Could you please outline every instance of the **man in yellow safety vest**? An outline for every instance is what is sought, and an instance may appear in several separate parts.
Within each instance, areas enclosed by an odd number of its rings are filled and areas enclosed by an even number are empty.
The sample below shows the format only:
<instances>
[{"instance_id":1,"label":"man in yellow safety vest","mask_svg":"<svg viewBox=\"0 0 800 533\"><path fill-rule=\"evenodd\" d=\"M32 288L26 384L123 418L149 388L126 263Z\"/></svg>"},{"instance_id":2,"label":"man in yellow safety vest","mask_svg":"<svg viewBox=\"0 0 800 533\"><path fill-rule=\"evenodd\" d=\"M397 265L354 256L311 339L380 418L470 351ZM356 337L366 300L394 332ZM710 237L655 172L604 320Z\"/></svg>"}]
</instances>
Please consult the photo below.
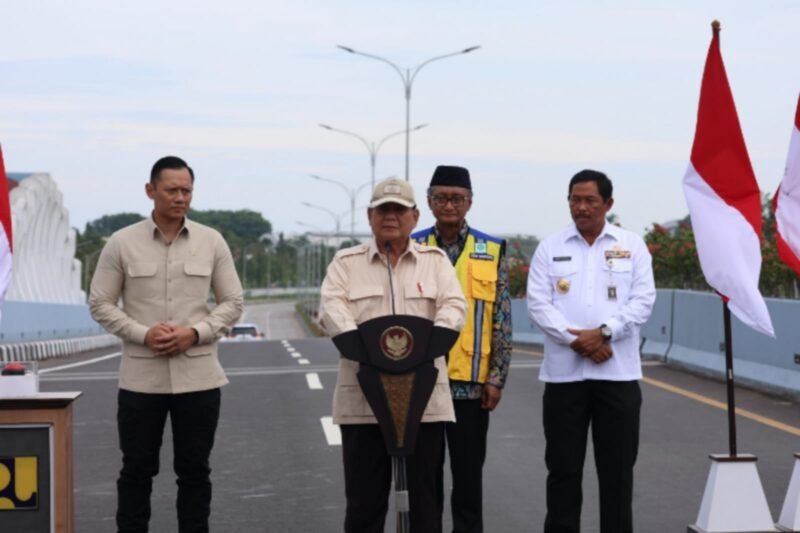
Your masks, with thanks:
<instances>
[{"instance_id":1,"label":"man in yellow safety vest","mask_svg":"<svg viewBox=\"0 0 800 533\"><path fill-rule=\"evenodd\" d=\"M464 219L472 204L473 194L468 169L456 166L438 166L434 172L427 195L429 208L436 219L436 225L411 235L413 240L444 250L454 266L468 305L467 319L459 339L448 355L448 371L457 421L445 425L453 483L451 505L454 533L477 533L483 531L482 504L482 470L486 455L489 414L499 404L510 364L512 332L511 305L505 256L505 241L471 228Z\"/></svg>"}]
</instances>

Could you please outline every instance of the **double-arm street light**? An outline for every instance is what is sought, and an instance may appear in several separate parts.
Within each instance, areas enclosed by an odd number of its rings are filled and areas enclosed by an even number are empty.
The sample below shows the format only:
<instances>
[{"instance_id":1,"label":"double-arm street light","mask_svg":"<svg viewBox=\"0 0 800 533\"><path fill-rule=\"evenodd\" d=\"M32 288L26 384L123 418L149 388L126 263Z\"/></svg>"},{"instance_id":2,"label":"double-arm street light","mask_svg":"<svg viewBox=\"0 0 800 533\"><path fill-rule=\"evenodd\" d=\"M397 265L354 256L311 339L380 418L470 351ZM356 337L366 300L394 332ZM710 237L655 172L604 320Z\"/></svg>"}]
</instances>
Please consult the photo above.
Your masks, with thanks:
<instances>
[{"instance_id":1,"label":"double-arm street light","mask_svg":"<svg viewBox=\"0 0 800 533\"><path fill-rule=\"evenodd\" d=\"M368 151L370 156L371 176L371 185L373 189L375 185L375 178L376 158L378 152L386 140L390 138L406 132L406 130L400 130L387 135L377 142L368 140L359 134L349 131L340 129L326 124L319 124L319 126L327 130L337 132L357 138L364 144ZM411 129L411 131L417 131L427 126L429 124L420 124Z\"/></svg>"},{"instance_id":2,"label":"double-arm street light","mask_svg":"<svg viewBox=\"0 0 800 533\"><path fill-rule=\"evenodd\" d=\"M411 91L413 83L419 71L428 64L435 61L468 53L478 49L481 45L469 47L459 51L433 57L422 62L412 69L405 68L405 71L388 59L372 54L361 52L347 46L337 45L337 47L347 52L381 61L392 67L399 75L404 87L404 94L406 102L406 126L405 130L406 136L405 167L405 180L409 181L410 126L410 109Z\"/></svg>"},{"instance_id":3,"label":"double-arm street light","mask_svg":"<svg viewBox=\"0 0 800 533\"><path fill-rule=\"evenodd\" d=\"M358 193L366 187L370 186L370 182L365 183L354 188L351 188L339 181L321 177L314 174L309 174L310 177L317 180L332 183L339 186L344 189L347 194L350 201L351 223L351 240L354 240L355 230L355 206ZM333 214L334 218L337 215ZM338 219L337 221L337 227L338 225ZM338 226L337 228L337 234L338 232Z\"/></svg>"},{"instance_id":4,"label":"double-arm street light","mask_svg":"<svg viewBox=\"0 0 800 533\"><path fill-rule=\"evenodd\" d=\"M335 231L337 238L340 233L341 220L343 216L349 212L349 210L341 214L337 214L331 210L323 206L318 205L303 201L302 204L303 206L316 209L321 210L329 214L334 218L335 224ZM300 221L296 221L299 225L307 227L318 230L320 233L324 233L324 230L316 226L311 225Z\"/></svg>"}]
</instances>

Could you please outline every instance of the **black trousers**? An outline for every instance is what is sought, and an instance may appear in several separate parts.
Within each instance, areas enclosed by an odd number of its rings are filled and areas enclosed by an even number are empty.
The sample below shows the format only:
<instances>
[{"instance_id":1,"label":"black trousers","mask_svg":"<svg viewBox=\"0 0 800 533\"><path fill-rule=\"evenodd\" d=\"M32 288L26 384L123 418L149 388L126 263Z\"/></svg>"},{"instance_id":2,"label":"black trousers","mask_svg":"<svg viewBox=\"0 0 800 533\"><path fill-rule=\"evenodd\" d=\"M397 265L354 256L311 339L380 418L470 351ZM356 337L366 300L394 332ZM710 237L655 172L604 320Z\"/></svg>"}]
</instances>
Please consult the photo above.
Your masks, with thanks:
<instances>
[{"instance_id":1,"label":"black trousers","mask_svg":"<svg viewBox=\"0 0 800 533\"><path fill-rule=\"evenodd\" d=\"M483 533L482 496L482 471L486 456L486 447L489 422L489 411L482 408L480 399L472 400L454 400L457 423L446 423L446 435L452 479L451 508L454 533Z\"/></svg>"},{"instance_id":2,"label":"black trousers","mask_svg":"<svg viewBox=\"0 0 800 533\"><path fill-rule=\"evenodd\" d=\"M387 453L378 424L341 425L346 500L345 533L383 533L392 478L391 458ZM444 440L444 423L421 423L414 453L406 459L410 514L410 529L412 533L442 533Z\"/></svg>"},{"instance_id":3,"label":"black trousers","mask_svg":"<svg viewBox=\"0 0 800 533\"><path fill-rule=\"evenodd\" d=\"M547 488L547 510L544 533L578 533L580 529L580 517L582 501L582 476L586 450L588 430L591 424L600 500L600 533L633 533L632 501L633 491L633 469L638 453L641 394L638 381L588 381L546 384L543 402L543 419L546 442L545 460L548 469Z\"/></svg>"},{"instance_id":4,"label":"black trousers","mask_svg":"<svg viewBox=\"0 0 800 533\"><path fill-rule=\"evenodd\" d=\"M117 525L119 533L147 532L151 512L150 499L153 477L159 472L159 456L166 416L170 416L173 437L174 457L173 467L177 476L178 492L176 505L180 533L209 532L208 523L212 490L210 479L209 455L212 449L219 415L221 394L219 388L210 390L180 394L146 394L120 389L118 396L118 408L117 417L120 446L123 457L123 464L117 483L118 492Z\"/></svg>"}]
</instances>

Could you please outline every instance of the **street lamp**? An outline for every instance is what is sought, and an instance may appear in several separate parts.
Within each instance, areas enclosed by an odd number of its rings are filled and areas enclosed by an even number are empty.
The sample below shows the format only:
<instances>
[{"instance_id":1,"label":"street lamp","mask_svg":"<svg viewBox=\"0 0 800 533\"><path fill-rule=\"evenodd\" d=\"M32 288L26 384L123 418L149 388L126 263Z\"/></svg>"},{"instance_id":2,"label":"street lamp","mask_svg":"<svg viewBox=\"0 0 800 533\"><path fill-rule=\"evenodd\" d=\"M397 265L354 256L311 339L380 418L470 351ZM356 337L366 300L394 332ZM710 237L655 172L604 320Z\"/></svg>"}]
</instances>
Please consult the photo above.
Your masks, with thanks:
<instances>
[{"instance_id":1,"label":"street lamp","mask_svg":"<svg viewBox=\"0 0 800 533\"><path fill-rule=\"evenodd\" d=\"M340 226L341 220L343 216L349 213L349 211L345 211L344 213L338 214L327 208L323 206L318 205L303 201L301 204L308 207L321 210L331 215L335 222L335 230L337 238L340 234ZM320 231L320 232L324 232L316 226L313 226L309 224L298 221L296 223L302 226L307 226Z\"/></svg>"},{"instance_id":2,"label":"street lamp","mask_svg":"<svg viewBox=\"0 0 800 533\"><path fill-rule=\"evenodd\" d=\"M370 186L370 182L365 183L354 188L349 188L343 183L336 180L321 177L314 174L309 174L310 178L335 184L343 188L347 194L350 200L351 218L351 240L354 240L355 228L355 204L358 193L367 186ZM338 226L338 220L336 225ZM338 232L338 227L337 228L337 234Z\"/></svg>"},{"instance_id":3,"label":"street lamp","mask_svg":"<svg viewBox=\"0 0 800 533\"><path fill-rule=\"evenodd\" d=\"M433 57L417 65L413 70L406 68L405 72L394 63L387 59L376 55L358 51L352 48L340 45L336 46L347 52L381 61L389 65L399 74L404 87L404 92L406 103L406 126L405 179L409 181L410 124L410 110L411 88L418 72L426 65L434 61L469 53L480 48L480 45L469 47L459 51L438 56Z\"/></svg>"},{"instance_id":4,"label":"street lamp","mask_svg":"<svg viewBox=\"0 0 800 533\"><path fill-rule=\"evenodd\" d=\"M332 131L337 132L357 138L364 144L368 151L370 156L371 176L371 185L373 189L375 185L375 177L376 157L378 152L385 141L392 137L406 132L406 130L401 130L388 134L376 143L375 141L370 142L362 136L353 132L336 128L326 124L319 124L320 127ZM417 131L429 125L427 124L420 124L411 129L411 131Z\"/></svg>"}]
</instances>

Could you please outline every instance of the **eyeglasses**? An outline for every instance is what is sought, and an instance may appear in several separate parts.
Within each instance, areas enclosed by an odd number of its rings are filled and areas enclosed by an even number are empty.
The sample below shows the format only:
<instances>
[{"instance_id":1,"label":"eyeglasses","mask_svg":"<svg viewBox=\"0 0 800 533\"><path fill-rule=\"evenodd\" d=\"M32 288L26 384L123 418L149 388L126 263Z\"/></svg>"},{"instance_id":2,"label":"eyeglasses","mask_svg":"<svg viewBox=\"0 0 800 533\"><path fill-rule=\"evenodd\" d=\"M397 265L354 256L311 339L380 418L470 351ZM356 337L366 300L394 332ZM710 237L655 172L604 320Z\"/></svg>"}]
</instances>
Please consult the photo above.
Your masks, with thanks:
<instances>
[{"instance_id":1,"label":"eyeglasses","mask_svg":"<svg viewBox=\"0 0 800 533\"><path fill-rule=\"evenodd\" d=\"M576 207L583 204L590 208L594 208L598 206L603 203L603 199L598 196L592 196L582 197L571 195L568 198L569 205L572 207Z\"/></svg>"},{"instance_id":2,"label":"eyeglasses","mask_svg":"<svg viewBox=\"0 0 800 533\"><path fill-rule=\"evenodd\" d=\"M439 207L445 207L449 202L454 206L452 207L458 208L462 207L470 198L469 196L461 195L446 196L442 195L434 195L430 197L430 198L434 206Z\"/></svg>"}]
</instances>

